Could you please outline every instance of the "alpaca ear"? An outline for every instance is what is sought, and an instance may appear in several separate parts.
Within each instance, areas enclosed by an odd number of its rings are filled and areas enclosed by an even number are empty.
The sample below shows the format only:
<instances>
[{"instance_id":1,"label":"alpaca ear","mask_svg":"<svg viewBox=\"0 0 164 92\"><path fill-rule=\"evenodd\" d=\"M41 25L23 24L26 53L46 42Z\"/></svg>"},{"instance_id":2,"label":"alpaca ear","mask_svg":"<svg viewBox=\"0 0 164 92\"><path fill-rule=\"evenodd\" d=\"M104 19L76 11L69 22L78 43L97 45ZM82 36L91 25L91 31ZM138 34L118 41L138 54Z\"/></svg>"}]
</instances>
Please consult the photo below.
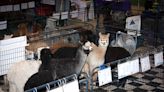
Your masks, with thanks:
<instances>
[{"instance_id":1,"label":"alpaca ear","mask_svg":"<svg viewBox=\"0 0 164 92\"><path fill-rule=\"evenodd\" d=\"M110 37L110 33L107 33L107 36Z\"/></svg>"},{"instance_id":2,"label":"alpaca ear","mask_svg":"<svg viewBox=\"0 0 164 92\"><path fill-rule=\"evenodd\" d=\"M20 28L20 24L19 25L18 23L17 28Z\"/></svg>"}]
</instances>

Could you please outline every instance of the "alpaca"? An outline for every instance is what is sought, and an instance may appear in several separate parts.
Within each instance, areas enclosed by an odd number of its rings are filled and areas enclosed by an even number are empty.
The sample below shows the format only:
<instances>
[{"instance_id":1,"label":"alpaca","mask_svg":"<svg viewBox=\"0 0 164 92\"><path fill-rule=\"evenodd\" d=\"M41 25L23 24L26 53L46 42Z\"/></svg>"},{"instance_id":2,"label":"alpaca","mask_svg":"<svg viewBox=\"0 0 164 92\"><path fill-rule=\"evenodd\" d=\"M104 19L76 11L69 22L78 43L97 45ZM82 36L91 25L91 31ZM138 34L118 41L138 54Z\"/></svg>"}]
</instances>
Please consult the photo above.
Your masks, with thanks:
<instances>
[{"instance_id":1,"label":"alpaca","mask_svg":"<svg viewBox=\"0 0 164 92\"><path fill-rule=\"evenodd\" d=\"M9 39L13 37L13 34L7 35L9 34L5 34L4 36L4 40L7 39Z\"/></svg>"},{"instance_id":2,"label":"alpaca","mask_svg":"<svg viewBox=\"0 0 164 92\"><path fill-rule=\"evenodd\" d=\"M4 40L9 39L13 37L13 34L8 35L6 34L2 35L4 36L0 36L0 40Z\"/></svg>"},{"instance_id":3,"label":"alpaca","mask_svg":"<svg viewBox=\"0 0 164 92\"><path fill-rule=\"evenodd\" d=\"M43 30L42 26L38 23L34 22L31 29L33 29L29 31L27 36L29 41L33 41L41 39L40 35L43 31Z\"/></svg>"},{"instance_id":4,"label":"alpaca","mask_svg":"<svg viewBox=\"0 0 164 92\"><path fill-rule=\"evenodd\" d=\"M29 61L21 61L12 65L7 74L7 78L9 82L9 91L12 92L23 92L24 90L24 86L26 82L33 74L37 73L42 62L38 60L36 61L33 60ZM47 52L42 52L41 55L43 56L47 54Z\"/></svg>"},{"instance_id":5,"label":"alpaca","mask_svg":"<svg viewBox=\"0 0 164 92\"><path fill-rule=\"evenodd\" d=\"M31 42L30 41L29 46L26 47L27 50L32 51L35 53L37 53L37 49L41 47L49 47L49 45L43 41L34 41L36 42Z\"/></svg>"},{"instance_id":6,"label":"alpaca","mask_svg":"<svg viewBox=\"0 0 164 92\"><path fill-rule=\"evenodd\" d=\"M99 41L98 39L99 45L97 46L93 43L91 43L91 45L92 49L87 58L86 62L88 63L89 67L89 71L87 71L87 74L90 74L93 70L95 68L103 64L104 64L105 58L104 59L105 55L109 42L109 38L110 34L108 33L109 34L105 34L99 33Z\"/></svg>"},{"instance_id":7,"label":"alpaca","mask_svg":"<svg viewBox=\"0 0 164 92\"><path fill-rule=\"evenodd\" d=\"M22 23L18 25L18 30L14 33L14 37L23 36L29 35L28 34L28 32L27 23Z\"/></svg>"},{"instance_id":8,"label":"alpaca","mask_svg":"<svg viewBox=\"0 0 164 92\"><path fill-rule=\"evenodd\" d=\"M52 58L50 55L52 54L46 54L48 55L41 56L41 60L43 64L44 65L41 65L40 69L45 70L43 69L47 69L44 67L48 67L48 68L51 72L53 76L54 79L58 79L72 74L76 74L80 75L78 74L82 71L81 70L85 63L85 61L87 57L87 55L84 50L87 48L84 49L84 46L81 46L77 47L65 47L58 49L57 53L59 50L58 56L52 56L56 58ZM69 51L70 56L69 54L68 56L68 53L64 53ZM45 50L44 48L43 50ZM54 55L56 55L55 53ZM63 56L60 56L61 55Z\"/></svg>"},{"instance_id":9,"label":"alpaca","mask_svg":"<svg viewBox=\"0 0 164 92\"><path fill-rule=\"evenodd\" d=\"M55 42L51 47L51 52L54 53L60 48L65 47L77 47L79 45L72 44L63 39L59 39L59 41Z\"/></svg>"},{"instance_id":10,"label":"alpaca","mask_svg":"<svg viewBox=\"0 0 164 92\"><path fill-rule=\"evenodd\" d=\"M34 24L32 26L32 33L38 34L42 32L43 32L42 26L38 23L34 22Z\"/></svg>"},{"instance_id":11,"label":"alpaca","mask_svg":"<svg viewBox=\"0 0 164 92\"><path fill-rule=\"evenodd\" d=\"M108 46L105 56L105 63L103 64L111 63L113 61L125 58L131 56L131 55L125 48L121 47L112 47Z\"/></svg>"},{"instance_id":12,"label":"alpaca","mask_svg":"<svg viewBox=\"0 0 164 92\"><path fill-rule=\"evenodd\" d=\"M76 50L76 54L73 54L74 58L70 57L65 58L63 57L57 57L52 59L52 57L50 49L46 48L42 49L41 51L41 59L42 63L39 69L39 72L30 77L28 81L27 81L25 85L24 90L30 89L51 81L61 78L74 74L75 74L79 75L81 71L83 66L84 66L87 55L84 50L88 50L88 47L84 45L83 46L77 47L75 48L74 46L74 50ZM69 50L70 51L71 51L69 46L68 48L63 47L61 51L60 51L62 54L66 54L64 53ZM42 54L43 53L48 53L46 54ZM48 74L49 76L45 75ZM45 77L46 76L48 77Z\"/></svg>"},{"instance_id":13,"label":"alpaca","mask_svg":"<svg viewBox=\"0 0 164 92\"><path fill-rule=\"evenodd\" d=\"M22 61L18 62L12 65L7 74L7 79L9 82L9 92L24 92L24 85L30 76L31 76L37 72L38 72L39 66L41 65L41 61Z\"/></svg>"},{"instance_id":14,"label":"alpaca","mask_svg":"<svg viewBox=\"0 0 164 92\"><path fill-rule=\"evenodd\" d=\"M136 48L136 42L133 36L127 34L119 31L116 33L119 34L116 39L117 40L113 40L111 43L111 46L114 47L122 47L126 49L128 52L129 50L129 52L131 55L135 52Z\"/></svg>"},{"instance_id":15,"label":"alpaca","mask_svg":"<svg viewBox=\"0 0 164 92\"><path fill-rule=\"evenodd\" d=\"M42 70L44 71L40 71L31 76L25 84L24 89L24 91L31 89L35 87L41 86L42 85L53 81L53 78L51 72L47 70ZM42 88L44 89L36 90L39 92L46 92L46 88Z\"/></svg>"}]
</instances>

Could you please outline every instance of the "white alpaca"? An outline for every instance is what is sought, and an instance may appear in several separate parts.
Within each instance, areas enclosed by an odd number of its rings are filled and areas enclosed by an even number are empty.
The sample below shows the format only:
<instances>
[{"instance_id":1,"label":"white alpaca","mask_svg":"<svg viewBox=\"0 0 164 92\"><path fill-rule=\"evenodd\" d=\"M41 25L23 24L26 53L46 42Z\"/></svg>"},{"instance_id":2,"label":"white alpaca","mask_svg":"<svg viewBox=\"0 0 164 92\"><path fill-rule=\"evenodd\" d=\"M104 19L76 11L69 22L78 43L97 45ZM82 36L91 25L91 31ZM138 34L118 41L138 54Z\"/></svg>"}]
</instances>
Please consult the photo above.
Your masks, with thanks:
<instances>
[{"instance_id":1,"label":"white alpaca","mask_svg":"<svg viewBox=\"0 0 164 92\"><path fill-rule=\"evenodd\" d=\"M33 74L37 73L39 68L41 64L41 61L20 61L22 62L18 62L12 65L7 74L7 79L9 82L9 92L24 92L24 86L26 82Z\"/></svg>"},{"instance_id":2,"label":"white alpaca","mask_svg":"<svg viewBox=\"0 0 164 92\"><path fill-rule=\"evenodd\" d=\"M13 37L13 34L9 35L4 34L6 35L4 35L4 40L9 39Z\"/></svg>"}]
</instances>

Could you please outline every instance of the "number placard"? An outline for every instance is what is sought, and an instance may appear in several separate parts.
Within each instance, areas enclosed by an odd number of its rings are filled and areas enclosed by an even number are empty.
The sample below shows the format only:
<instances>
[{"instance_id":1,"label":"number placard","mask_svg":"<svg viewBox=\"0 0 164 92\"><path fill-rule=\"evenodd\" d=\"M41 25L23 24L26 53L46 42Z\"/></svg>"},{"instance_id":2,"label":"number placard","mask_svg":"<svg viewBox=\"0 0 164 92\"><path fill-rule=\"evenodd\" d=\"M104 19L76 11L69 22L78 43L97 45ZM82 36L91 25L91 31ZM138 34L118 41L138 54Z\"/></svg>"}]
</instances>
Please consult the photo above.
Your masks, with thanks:
<instances>
[{"instance_id":1,"label":"number placard","mask_svg":"<svg viewBox=\"0 0 164 92\"><path fill-rule=\"evenodd\" d=\"M64 91L62 92L80 92L79 87L78 80L74 80L76 81L73 81L64 85L63 84L63 89Z\"/></svg>"},{"instance_id":2,"label":"number placard","mask_svg":"<svg viewBox=\"0 0 164 92\"><path fill-rule=\"evenodd\" d=\"M150 61L149 56L145 57L144 57L140 59L141 67L141 72L146 72L144 71L150 70L151 66L150 65Z\"/></svg>"},{"instance_id":3,"label":"number placard","mask_svg":"<svg viewBox=\"0 0 164 92\"><path fill-rule=\"evenodd\" d=\"M164 60L163 62L163 52L159 52L159 53L154 54L154 61L155 67L156 67L163 64Z\"/></svg>"},{"instance_id":4,"label":"number placard","mask_svg":"<svg viewBox=\"0 0 164 92\"><path fill-rule=\"evenodd\" d=\"M106 84L112 82L112 76L111 71L111 67L107 67L109 68L106 68L102 70L98 71L98 74L99 86L105 85Z\"/></svg>"}]
</instances>

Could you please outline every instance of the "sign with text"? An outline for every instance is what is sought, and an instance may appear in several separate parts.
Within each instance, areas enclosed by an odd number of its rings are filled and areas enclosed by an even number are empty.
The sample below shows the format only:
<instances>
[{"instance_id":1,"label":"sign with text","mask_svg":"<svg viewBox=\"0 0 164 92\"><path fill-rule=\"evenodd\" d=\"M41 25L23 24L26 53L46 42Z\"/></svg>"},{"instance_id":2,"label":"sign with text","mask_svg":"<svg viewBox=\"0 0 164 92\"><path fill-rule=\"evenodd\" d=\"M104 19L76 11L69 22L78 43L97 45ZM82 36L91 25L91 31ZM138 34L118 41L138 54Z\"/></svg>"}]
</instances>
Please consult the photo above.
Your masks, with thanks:
<instances>
[{"instance_id":1,"label":"sign with text","mask_svg":"<svg viewBox=\"0 0 164 92\"><path fill-rule=\"evenodd\" d=\"M163 62L163 52L159 52L159 53L154 54L154 61L155 67L156 67L163 64L164 60Z\"/></svg>"},{"instance_id":2,"label":"sign with text","mask_svg":"<svg viewBox=\"0 0 164 92\"><path fill-rule=\"evenodd\" d=\"M104 69L103 69L99 71L98 70L98 74L99 86L101 86L109 83L112 82L112 78L111 67L109 67Z\"/></svg>"},{"instance_id":3,"label":"sign with text","mask_svg":"<svg viewBox=\"0 0 164 92\"><path fill-rule=\"evenodd\" d=\"M144 57L140 59L141 67L141 72L146 72L144 71L150 70L151 67L150 62L149 56L145 57Z\"/></svg>"}]
</instances>

